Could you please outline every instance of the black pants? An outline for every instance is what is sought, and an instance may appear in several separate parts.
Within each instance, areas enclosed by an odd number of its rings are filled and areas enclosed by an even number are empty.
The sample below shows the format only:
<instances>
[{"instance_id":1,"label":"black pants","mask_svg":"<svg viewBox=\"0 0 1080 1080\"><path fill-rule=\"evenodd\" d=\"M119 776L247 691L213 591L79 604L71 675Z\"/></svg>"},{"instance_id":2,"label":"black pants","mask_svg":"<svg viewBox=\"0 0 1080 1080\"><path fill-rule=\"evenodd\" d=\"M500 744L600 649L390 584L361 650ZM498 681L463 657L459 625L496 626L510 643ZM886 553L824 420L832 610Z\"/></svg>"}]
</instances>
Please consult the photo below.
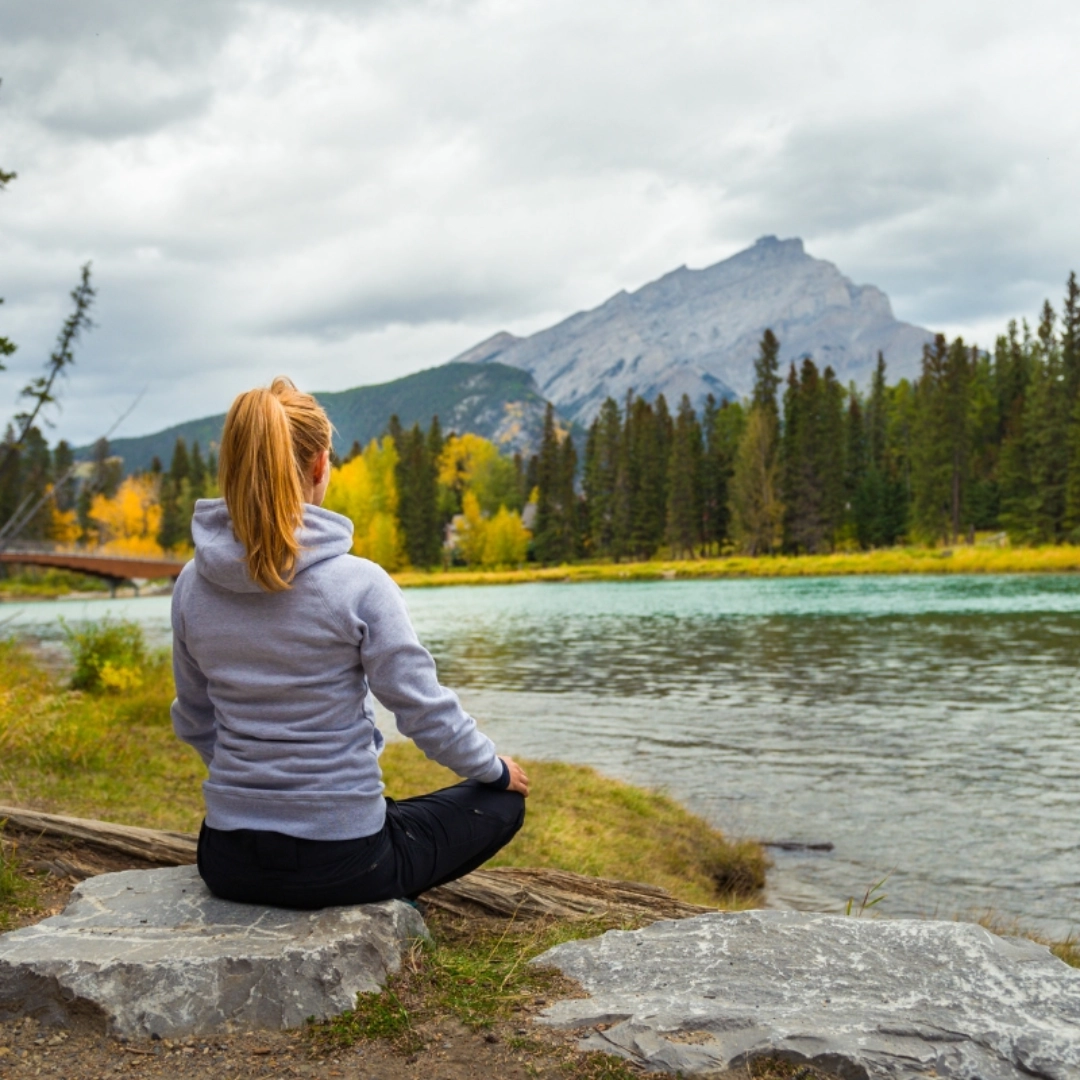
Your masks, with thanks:
<instances>
[{"instance_id":1,"label":"black pants","mask_svg":"<svg viewBox=\"0 0 1080 1080\"><path fill-rule=\"evenodd\" d=\"M222 899L300 909L310 909L416 897L425 891L471 872L504 847L524 824L525 800L519 793L495 790L471 780L436 792L398 802L387 798L385 826L379 833L358 839L338 841L305 840L275 832L244 829L225 831L202 825L198 845L198 871L211 892Z\"/></svg>"}]
</instances>

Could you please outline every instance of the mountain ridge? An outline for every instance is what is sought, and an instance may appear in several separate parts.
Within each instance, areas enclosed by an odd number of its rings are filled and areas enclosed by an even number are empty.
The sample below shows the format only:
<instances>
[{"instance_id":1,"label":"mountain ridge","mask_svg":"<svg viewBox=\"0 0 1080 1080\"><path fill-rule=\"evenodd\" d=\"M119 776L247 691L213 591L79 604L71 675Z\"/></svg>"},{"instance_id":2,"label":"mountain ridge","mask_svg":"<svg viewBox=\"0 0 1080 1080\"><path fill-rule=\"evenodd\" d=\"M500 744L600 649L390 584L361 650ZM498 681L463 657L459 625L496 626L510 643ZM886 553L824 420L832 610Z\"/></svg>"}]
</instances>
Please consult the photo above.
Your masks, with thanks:
<instances>
[{"instance_id":1,"label":"mountain ridge","mask_svg":"<svg viewBox=\"0 0 1080 1080\"><path fill-rule=\"evenodd\" d=\"M470 431L490 439L505 450L526 450L539 443L546 401L536 392L533 377L519 368L494 363L482 365L440 365L388 382L341 391L314 394L335 426L334 451L344 456L355 440L363 445L384 432L392 414L396 414L406 429L417 421L426 429L433 415L438 414L443 433ZM148 470L155 455L167 469L177 438L182 436L189 446L197 440L204 452L219 442L225 413L184 422L148 435L111 440L110 452L123 458L125 473ZM92 447L79 447L75 452L79 459L89 458Z\"/></svg>"},{"instance_id":2,"label":"mountain ridge","mask_svg":"<svg viewBox=\"0 0 1080 1080\"><path fill-rule=\"evenodd\" d=\"M524 338L502 331L453 358L452 363L505 363L533 373L539 391L570 419L587 425L608 395L619 401L630 391L652 400L661 392L674 404L685 392L698 408L709 393L718 398L748 396L752 387L753 362L762 333L770 327L780 341L783 366L810 354L820 366L831 365L840 381L866 383L881 350L893 375L916 375L923 345L934 337L929 330L895 319L887 294L873 285L856 285L833 264L806 254L802 240L767 236L729 258L696 271L683 265L632 291L620 290L595 308L575 313L558 323Z\"/></svg>"}]
</instances>

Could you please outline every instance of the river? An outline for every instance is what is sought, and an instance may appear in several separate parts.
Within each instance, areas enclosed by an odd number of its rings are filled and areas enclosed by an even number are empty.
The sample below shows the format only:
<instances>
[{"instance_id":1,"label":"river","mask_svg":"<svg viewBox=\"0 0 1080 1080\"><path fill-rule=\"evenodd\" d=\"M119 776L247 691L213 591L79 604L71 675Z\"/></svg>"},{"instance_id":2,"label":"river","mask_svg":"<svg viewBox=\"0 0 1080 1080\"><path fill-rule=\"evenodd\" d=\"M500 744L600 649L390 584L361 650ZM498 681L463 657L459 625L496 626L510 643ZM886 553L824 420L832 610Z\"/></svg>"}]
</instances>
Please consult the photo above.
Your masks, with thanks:
<instances>
[{"instance_id":1,"label":"river","mask_svg":"<svg viewBox=\"0 0 1080 1080\"><path fill-rule=\"evenodd\" d=\"M778 905L837 911L885 877L880 915L970 917L989 911L1059 937L1080 927L1080 577L1063 575L772 579L414 589L406 594L417 628L439 662L440 673L501 747L516 754L582 762L633 782L665 789L731 835L804 844L833 844L832 851L774 850L768 899ZM106 612L142 621L153 641L168 638L168 598L3 605L9 630L56 640L55 619L97 618Z\"/></svg>"}]
</instances>

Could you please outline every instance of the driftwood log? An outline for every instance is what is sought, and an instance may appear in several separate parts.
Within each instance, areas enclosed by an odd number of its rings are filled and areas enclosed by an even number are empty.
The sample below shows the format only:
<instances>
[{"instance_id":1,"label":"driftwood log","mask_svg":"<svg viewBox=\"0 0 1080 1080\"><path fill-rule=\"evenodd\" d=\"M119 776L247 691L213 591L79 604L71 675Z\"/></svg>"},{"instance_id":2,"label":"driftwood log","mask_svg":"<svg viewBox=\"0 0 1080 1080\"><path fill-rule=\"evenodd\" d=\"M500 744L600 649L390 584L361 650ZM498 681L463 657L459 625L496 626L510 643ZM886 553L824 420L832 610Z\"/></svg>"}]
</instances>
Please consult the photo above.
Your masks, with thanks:
<instances>
[{"instance_id":1,"label":"driftwood log","mask_svg":"<svg viewBox=\"0 0 1080 1080\"><path fill-rule=\"evenodd\" d=\"M665 890L646 884L591 877L565 871L537 868L495 868L477 870L456 881L423 894L423 905L457 916L480 916L521 920L553 918L564 920L597 919L638 922L690 917L711 910L676 899ZM168 866L193 864L196 856L196 834L149 829L0 805L0 822L6 822L7 829L26 836L60 837L103 850L128 856L138 866ZM88 876L77 860L56 858L48 865L56 872L73 877Z\"/></svg>"}]
</instances>

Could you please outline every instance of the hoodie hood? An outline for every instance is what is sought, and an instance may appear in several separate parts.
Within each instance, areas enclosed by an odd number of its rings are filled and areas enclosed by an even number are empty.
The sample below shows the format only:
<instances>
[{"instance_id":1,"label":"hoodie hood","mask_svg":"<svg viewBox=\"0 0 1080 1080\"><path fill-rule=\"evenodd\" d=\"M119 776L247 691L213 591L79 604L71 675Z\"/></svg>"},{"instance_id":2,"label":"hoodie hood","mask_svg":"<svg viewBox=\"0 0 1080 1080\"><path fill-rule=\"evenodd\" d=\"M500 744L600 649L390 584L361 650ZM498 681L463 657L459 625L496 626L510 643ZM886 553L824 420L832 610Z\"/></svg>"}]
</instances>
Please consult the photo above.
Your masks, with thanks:
<instances>
[{"instance_id":1,"label":"hoodie hood","mask_svg":"<svg viewBox=\"0 0 1080 1080\"><path fill-rule=\"evenodd\" d=\"M255 593L265 591L249 576L243 547L234 534L231 520L224 498L197 500L192 523L192 532L195 544L195 564L197 572L213 584L234 592ZM297 575L319 562L351 552L353 540L353 524L348 518L314 505L305 504L302 524L298 533L301 548L297 558Z\"/></svg>"}]
</instances>

